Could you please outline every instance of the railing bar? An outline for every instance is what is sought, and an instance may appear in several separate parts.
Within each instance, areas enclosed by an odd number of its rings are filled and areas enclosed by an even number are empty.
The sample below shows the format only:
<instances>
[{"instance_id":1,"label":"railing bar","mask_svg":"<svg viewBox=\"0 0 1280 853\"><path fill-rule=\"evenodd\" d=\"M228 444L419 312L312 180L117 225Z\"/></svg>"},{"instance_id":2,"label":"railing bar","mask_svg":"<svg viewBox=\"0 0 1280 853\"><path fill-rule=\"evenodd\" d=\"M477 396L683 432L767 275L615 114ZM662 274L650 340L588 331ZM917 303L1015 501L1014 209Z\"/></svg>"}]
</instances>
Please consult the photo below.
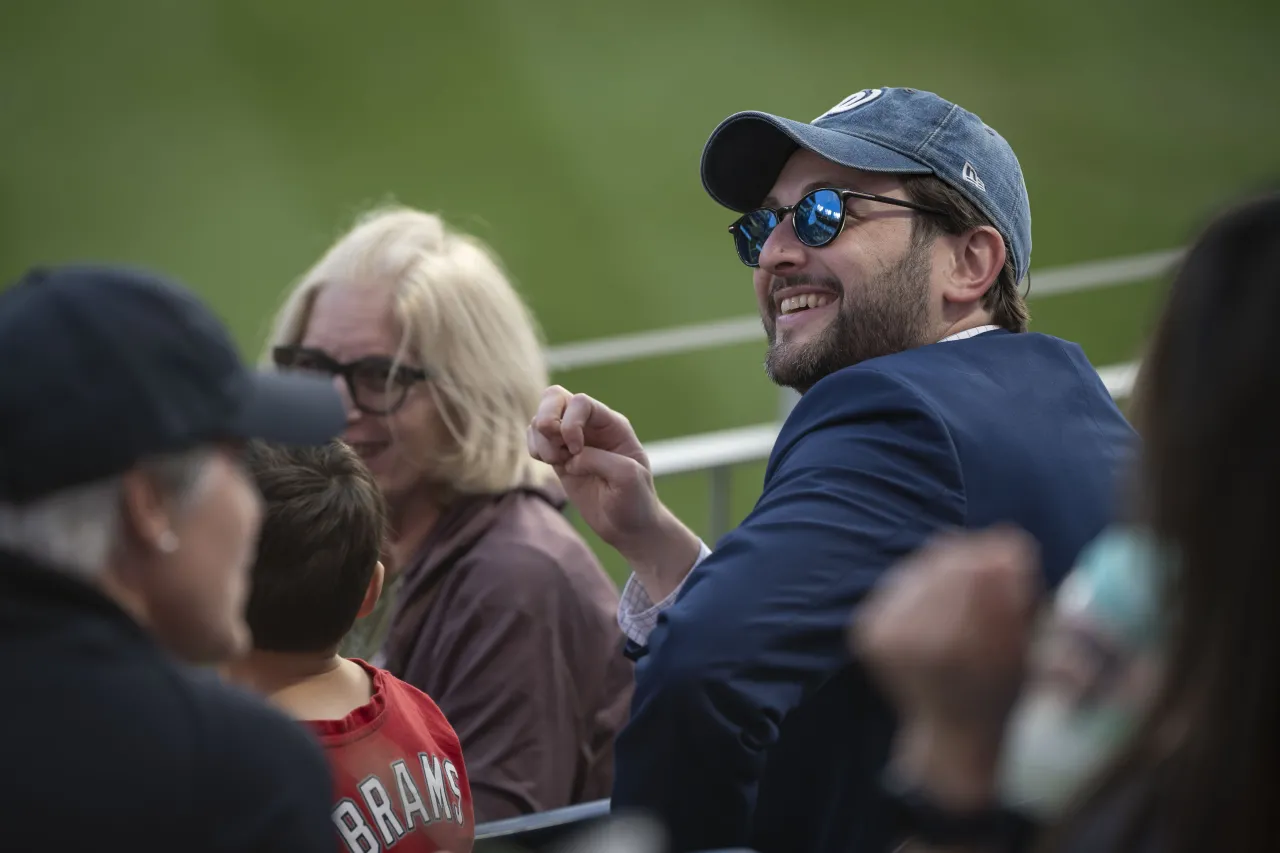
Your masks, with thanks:
<instances>
[{"instance_id":1,"label":"railing bar","mask_svg":"<svg viewBox=\"0 0 1280 853\"><path fill-rule=\"evenodd\" d=\"M761 342L763 338L759 317L752 315L697 324L660 329L567 343L549 347L545 352L549 368L552 372L630 362L647 358L701 351L730 345ZM1166 272L1182 256L1184 249L1174 249L1077 264L1031 273L1030 299L1145 281Z\"/></svg>"}]
</instances>

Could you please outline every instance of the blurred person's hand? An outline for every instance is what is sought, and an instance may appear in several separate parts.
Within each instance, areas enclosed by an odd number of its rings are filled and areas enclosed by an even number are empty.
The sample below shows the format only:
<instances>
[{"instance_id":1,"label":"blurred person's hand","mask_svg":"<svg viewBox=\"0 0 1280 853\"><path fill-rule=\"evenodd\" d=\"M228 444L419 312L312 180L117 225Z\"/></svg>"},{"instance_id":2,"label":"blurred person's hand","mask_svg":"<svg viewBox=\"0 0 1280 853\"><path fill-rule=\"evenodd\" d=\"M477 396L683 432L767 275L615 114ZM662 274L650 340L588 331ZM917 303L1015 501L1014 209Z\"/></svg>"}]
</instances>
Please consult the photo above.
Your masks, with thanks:
<instances>
[{"instance_id":1,"label":"blurred person's hand","mask_svg":"<svg viewBox=\"0 0 1280 853\"><path fill-rule=\"evenodd\" d=\"M648 459L628 419L588 395L572 393L558 385L547 388L528 430L529 451L534 457L553 466L567 494L591 529L625 558L653 600L661 600L678 585L698 557L700 542L658 499Z\"/></svg>"},{"instance_id":2,"label":"blurred person's hand","mask_svg":"<svg viewBox=\"0 0 1280 853\"><path fill-rule=\"evenodd\" d=\"M894 762L909 775L929 780L932 786L959 800L981 800L990 795L1004 724L1019 691L1039 597L1038 549L1032 537L1017 529L997 528L981 532L944 535L895 566L856 612L850 635L851 650L870 670L900 714L901 729Z\"/></svg>"}]
</instances>

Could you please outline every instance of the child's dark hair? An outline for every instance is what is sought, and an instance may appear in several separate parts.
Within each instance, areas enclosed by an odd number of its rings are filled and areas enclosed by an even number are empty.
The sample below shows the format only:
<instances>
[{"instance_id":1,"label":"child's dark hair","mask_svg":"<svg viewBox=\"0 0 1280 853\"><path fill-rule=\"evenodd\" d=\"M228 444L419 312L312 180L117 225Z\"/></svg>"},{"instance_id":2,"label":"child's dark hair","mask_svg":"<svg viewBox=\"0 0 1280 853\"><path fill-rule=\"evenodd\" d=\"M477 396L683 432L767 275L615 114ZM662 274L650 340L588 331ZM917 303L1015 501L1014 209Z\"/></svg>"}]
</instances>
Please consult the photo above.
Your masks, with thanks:
<instances>
[{"instance_id":1,"label":"child's dark hair","mask_svg":"<svg viewBox=\"0 0 1280 853\"><path fill-rule=\"evenodd\" d=\"M317 447L278 447L253 441L246 451L247 465L264 498L264 514L247 613L255 649L284 652L319 652L336 646L354 624L382 549L386 525L384 500L370 472L351 448L336 441Z\"/></svg>"}]
</instances>

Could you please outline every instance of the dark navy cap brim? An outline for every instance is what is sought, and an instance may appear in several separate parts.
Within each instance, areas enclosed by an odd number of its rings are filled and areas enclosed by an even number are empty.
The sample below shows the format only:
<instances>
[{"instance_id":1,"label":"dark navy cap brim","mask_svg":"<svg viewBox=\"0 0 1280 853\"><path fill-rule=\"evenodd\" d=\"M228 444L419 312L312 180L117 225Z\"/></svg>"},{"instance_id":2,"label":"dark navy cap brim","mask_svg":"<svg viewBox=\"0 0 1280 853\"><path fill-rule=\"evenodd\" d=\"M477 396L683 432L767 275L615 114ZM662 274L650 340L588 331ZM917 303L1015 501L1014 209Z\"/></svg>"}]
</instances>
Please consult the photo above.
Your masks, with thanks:
<instances>
[{"instance_id":1,"label":"dark navy cap brim","mask_svg":"<svg viewBox=\"0 0 1280 853\"><path fill-rule=\"evenodd\" d=\"M935 172L929 166L882 145L854 135L765 113L752 111L737 113L724 120L712 133L704 148L701 164L702 183L711 197L725 207L741 213L756 209L771 190L786 162L796 150L803 148L840 165L870 172L929 174Z\"/></svg>"},{"instance_id":2,"label":"dark navy cap brim","mask_svg":"<svg viewBox=\"0 0 1280 853\"><path fill-rule=\"evenodd\" d=\"M244 402L229 428L229 437L251 440L256 439L284 445L311 446L323 444L340 435L346 424L346 413L340 396L332 381L328 378L269 372L259 372L250 375L249 391Z\"/></svg>"}]
</instances>

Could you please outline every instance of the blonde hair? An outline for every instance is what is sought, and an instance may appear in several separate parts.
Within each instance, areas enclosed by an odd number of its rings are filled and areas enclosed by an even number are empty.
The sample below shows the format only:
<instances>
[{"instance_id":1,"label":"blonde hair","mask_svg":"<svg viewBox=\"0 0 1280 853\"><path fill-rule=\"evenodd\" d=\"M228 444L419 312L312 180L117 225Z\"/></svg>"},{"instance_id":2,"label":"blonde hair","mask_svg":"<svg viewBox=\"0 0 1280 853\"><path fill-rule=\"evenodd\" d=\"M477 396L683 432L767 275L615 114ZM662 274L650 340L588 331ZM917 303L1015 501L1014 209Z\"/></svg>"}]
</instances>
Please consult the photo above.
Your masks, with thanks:
<instances>
[{"instance_id":1,"label":"blonde hair","mask_svg":"<svg viewBox=\"0 0 1280 853\"><path fill-rule=\"evenodd\" d=\"M374 282L392 289L394 310L403 330L396 361L413 351L429 374L428 386L453 443L421 463L434 479L459 495L495 493L547 481L551 468L529 456L525 434L548 380L537 322L509 280L498 258L481 240L450 228L439 216L406 207L376 209L361 217L296 284L275 319L267 347L295 345L302 340L316 295L323 287L351 282Z\"/></svg>"}]
</instances>

